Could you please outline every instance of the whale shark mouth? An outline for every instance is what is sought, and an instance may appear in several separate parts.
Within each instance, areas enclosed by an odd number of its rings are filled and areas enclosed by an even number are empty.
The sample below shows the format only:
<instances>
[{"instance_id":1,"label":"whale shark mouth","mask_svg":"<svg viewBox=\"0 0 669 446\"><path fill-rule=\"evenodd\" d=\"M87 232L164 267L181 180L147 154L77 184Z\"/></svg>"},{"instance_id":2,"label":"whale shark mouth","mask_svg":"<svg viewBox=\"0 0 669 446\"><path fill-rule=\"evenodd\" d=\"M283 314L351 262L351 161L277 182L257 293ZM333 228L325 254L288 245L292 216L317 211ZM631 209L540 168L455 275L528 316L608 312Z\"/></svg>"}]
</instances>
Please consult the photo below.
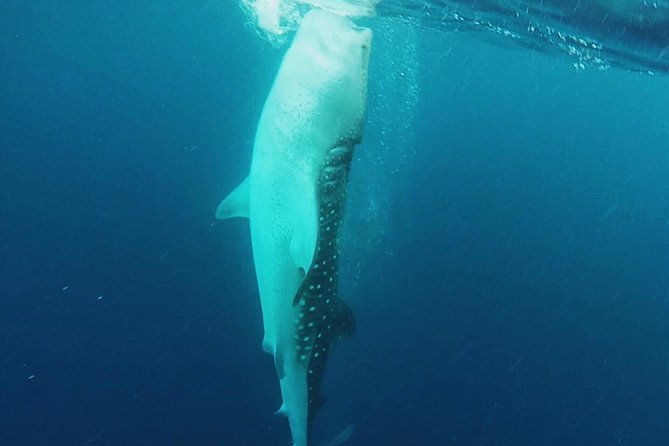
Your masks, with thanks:
<instances>
[{"instance_id":1,"label":"whale shark mouth","mask_svg":"<svg viewBox=\"0 0 669 446\"><path fill-rule=\"evenodd\" d=\"M319 201L318 232L316 247L312 264L295 296L293 304L299 308L298 317L295 322L296 330L295 338L298 360L307 368L308 410L308 427L310 432L316 411L324 404L325 400L320 393L325 367L334 340L352 336L355 329L355 325L352 311L338 296L339 233L341 227L346 199L346 189L355 141L346 141L336 145L328 151L319 176L317 188Z\"/></svg>"}]
</instances>

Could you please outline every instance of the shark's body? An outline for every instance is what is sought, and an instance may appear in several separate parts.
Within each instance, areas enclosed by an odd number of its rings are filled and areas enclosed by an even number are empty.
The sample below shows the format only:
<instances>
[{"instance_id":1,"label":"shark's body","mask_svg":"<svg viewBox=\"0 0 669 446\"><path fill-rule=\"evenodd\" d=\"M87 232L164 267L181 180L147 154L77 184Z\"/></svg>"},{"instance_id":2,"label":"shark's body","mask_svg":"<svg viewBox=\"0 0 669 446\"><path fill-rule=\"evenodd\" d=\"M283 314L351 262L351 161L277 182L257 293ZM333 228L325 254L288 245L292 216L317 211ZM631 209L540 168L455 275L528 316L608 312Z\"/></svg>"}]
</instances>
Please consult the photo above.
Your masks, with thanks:
<instances>
[{"instance_id":1,"label":"shark's body","mask_svg":"<svg viewBox=\"0 0 669 446\"><path fill-rule=\"evenodd\" d=\"M286 54L264 107L257 129L250 176L218 206L217 217L249 216L254 259L260 295L264 328L263 349L273 355L283 400L279 412L288 418L294 446L308 446L314 413L323 402L320 392L323 373L333 339L353 333L352 313L337 296L338 256L338 239L345 199L347 178L354 145L360 141L366 108L367 68L371 42L371 31L354 25L349 19L318 10L313 10L305 16L292 44Z\"/></svg>"}]
</instances>

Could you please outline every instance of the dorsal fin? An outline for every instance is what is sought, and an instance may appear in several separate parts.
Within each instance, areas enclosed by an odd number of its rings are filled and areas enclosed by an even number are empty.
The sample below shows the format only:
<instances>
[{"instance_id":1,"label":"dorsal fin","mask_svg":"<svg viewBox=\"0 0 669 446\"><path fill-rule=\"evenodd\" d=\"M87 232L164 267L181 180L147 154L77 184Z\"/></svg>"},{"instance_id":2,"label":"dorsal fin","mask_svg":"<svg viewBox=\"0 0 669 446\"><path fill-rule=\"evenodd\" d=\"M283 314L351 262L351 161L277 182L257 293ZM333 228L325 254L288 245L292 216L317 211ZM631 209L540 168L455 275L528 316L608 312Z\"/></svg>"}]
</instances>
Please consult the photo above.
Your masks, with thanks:
<instances>
[{"instance_id":1,"label":"dorsal fin","mask_svg":"<svg viewBox=\"0 0 669 446\"><path fill-rule=\"evenodd\" d=\"M218 206L216 212L216 219L226 219L236 217L244 217L248 218L249 214L249 177L247 177L231 192L226 197Z\"/></svg>"}]
</instances>

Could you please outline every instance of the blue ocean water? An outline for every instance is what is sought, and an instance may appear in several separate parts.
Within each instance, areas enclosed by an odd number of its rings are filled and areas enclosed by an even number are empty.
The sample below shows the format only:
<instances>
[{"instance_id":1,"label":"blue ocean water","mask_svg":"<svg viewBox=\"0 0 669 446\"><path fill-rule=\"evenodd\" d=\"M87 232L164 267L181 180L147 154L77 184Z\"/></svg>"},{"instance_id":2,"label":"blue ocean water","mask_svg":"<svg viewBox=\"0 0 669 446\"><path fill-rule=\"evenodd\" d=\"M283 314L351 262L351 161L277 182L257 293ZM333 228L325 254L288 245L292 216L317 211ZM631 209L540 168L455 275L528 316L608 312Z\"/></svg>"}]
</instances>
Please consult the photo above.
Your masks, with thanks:
<instances>
[{"instance_id":1,"label":"blue ocean water","mask_svg":"<svg viewBox=\"0 0 669 446\"><path fill-rule=\"evenodd\" d=\"M357 335L338 344L326 372L324 393L328 401L316 420L317 438L329 438L352 422L357 427L349 445L665 445L669 434L669 164L669 78L615 70L575 69L571 60L379 18L370 22L376 34L371 62L368 123L353 166L345 231L342 288L356 315ZM285 445L291 442L286 421L273 415L281 401L272 359L260 349L262 330L247 222L214 220L214 210L221 198L247 174L256 122L282 53L257 37L235 2L9 1L0 6L0 93L3 117L0 131L0 445Z\"/></svg>"}]
</instances>

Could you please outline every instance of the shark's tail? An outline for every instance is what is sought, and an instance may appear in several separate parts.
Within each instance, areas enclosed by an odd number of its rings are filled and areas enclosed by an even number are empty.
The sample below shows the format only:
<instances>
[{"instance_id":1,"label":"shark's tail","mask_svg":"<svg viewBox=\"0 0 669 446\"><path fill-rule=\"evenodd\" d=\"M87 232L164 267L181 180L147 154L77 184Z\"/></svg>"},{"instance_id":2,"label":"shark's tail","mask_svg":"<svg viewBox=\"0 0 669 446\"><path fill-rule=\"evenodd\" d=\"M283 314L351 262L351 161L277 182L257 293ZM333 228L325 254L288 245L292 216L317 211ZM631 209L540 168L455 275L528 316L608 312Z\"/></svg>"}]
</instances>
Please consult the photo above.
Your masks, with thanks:
<instances>
[{"instance_id":1,"label":"shark's tail","mask_svg":"<svg viewBox=\"0 0 669 446\"><path fill-rule=\"evenodd\" d=\"M352 424L347 427L335 437L331 439L322 445L320 446L337 446L342 444L348 441L352 437L354 430L355 425Z\"/></svg>"}]
</instances>

